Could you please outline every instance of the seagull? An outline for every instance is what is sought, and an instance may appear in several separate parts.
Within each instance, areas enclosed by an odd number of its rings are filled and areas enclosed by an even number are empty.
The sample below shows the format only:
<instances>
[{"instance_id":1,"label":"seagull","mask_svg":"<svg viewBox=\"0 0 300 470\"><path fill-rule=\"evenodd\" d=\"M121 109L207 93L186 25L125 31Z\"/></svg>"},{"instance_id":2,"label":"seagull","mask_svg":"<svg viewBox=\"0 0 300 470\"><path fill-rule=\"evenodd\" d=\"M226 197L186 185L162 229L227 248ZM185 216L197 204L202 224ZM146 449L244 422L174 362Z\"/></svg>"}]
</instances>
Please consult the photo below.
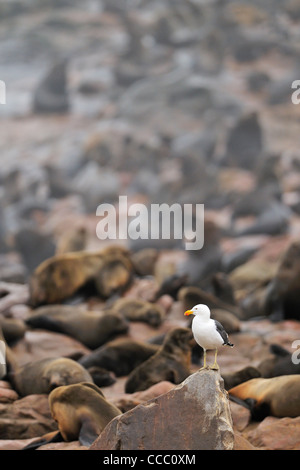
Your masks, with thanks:
<instances>
[{"instance_id":1,"label":"seagull","mask_svg":"<svg viewBox=\"0 0 300 470\"><path fill-rule=\"evenodd\" d=\"M208 306L204 304L199 304L194 306L191 310L187 310L184 314L185 315L195 314L192 323L192 330L194 338L198 345L202 347L204 352L204 364L202 369L211 369L218 370L217 358L218 348L223 345L226 345L231 347L235 346L229 342L228 335L221 323L210 318L210 310ZM209 367L206 364L206 351L215 349L215 360L213 365Z\"/></svg>"}]
</instances>

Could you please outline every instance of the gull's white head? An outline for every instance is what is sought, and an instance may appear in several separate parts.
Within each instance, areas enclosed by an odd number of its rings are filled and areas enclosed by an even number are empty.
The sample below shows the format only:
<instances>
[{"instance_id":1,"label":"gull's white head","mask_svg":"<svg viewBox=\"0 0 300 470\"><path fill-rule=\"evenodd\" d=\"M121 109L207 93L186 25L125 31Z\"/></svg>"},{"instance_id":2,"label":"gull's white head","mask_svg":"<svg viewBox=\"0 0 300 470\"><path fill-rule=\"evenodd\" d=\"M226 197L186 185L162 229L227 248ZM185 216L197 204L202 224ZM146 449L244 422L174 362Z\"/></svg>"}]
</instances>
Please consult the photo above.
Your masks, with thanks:
<instances>
[{"instance_id":1,"label":"gull's white head","mask_svg":"<svg viewBox=\"0 0 300 470\"><path fill-rule=\"evenodd\" d=\"M204 304L197 304L199 305L195 305L192 309L188 310L184 313L184 315L188 315L193 314L197 316L201 317L204 319L209 319L210 317L210 310L208 306Z\"/></svg>"}]
</instances>

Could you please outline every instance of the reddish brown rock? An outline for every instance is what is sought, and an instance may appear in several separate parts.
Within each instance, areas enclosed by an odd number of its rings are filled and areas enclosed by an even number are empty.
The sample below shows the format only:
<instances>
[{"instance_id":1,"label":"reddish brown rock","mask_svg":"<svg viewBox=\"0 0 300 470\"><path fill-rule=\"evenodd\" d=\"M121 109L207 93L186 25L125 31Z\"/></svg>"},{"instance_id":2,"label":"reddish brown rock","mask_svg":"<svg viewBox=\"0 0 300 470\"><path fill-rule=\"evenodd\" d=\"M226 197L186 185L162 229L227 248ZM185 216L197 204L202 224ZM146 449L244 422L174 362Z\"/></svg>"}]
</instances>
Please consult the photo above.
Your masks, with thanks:
<instances>
[{"instance_id":1,"label":"reddish brown rock","mask_svg":"<svg viewBox=\"0 0 300 470\"><path fill-rule=\"evenodd\" d=\"M124 412L126 412L138 405L161 395L170 391L174 387L173 383L167 381L163 381L150 387L144 391L136 392L132 394L122 394L114 399L112 403Z\"/></svg>"},{"instance_id":2,"label":"reddish brown rock","mask_svg":"<svg viewBox=\"0 0 300 470\"><path fill-rule=\"evenodd\" d=\"M70 357L79 353L83 354L87 354L91 351L76 340L66 335L59 333L49 332L41 330L37 330L33 331L27 331L22 339L11 348L15 356L17 362L20 366L32 361L53 357L60 357L58 356Z\"/></svg>"},{"instance_id":3,"label":"reddish brown rock","mask_svg":"<svg viewBox=\"0 0 300 470\"><path fill-rule=\"evenodd\" d=\"M137 392L134 393L133 396L140 400L144 402L150 400L168 392L174 388L174 384L168 381L162 381L154 385L143 391Z\"/></svg>"},{"instance_id":4,"label":"reddish brown rock","mask_svg":"<svg viewBox=\"0 0 300 470\"><path fill-rule=\"evenodd\" d=\"M83 446L78 442L80 441L71 441L73 442L68 442L50 443L42 446L37 449L38 450L88 450L88 447L84 446Z\"/></svg>"},{"instance_id":5,"label":"reddish brown rock","mask_svg":"<svg viewBox=\"0 0 300 470\"><path fill-rule=\"evenodd\" d=\"M234 438L234 445L233 450L258 450L257 448L253 446L250 442L241 435L237 433L235 433Z\"/></svg>"},{"instance_id":6,"label":"reddish brown rock","mask_svg":"<svg viewBox=\"0 0 300 470\"><path fill-rule=\"evenodd\" d=\"M124 297L129 298L140 299L146 301L152 301L155 297L158 290L158 284L154 278L145 278L143 279L135 278L129 289L128 288L124 294Z\"/></svg>"},{"instance_id":7,"label":"reddish brown rock","mask_svg":"<svg viewBox=\"0 0 300 470\"><path fill-rule=\"evenodd\" d=\"M8 313L13 306L21 304L21 305L26 304L29 300L29 289L27 285L11 283L4 282L0 282L0 313Z\"/></svg>"},{"instance_id":8,"label":"reddish brown rock","mask_svg":"<svg viewBox=\"0 0 300 470\"><path fill-rule=\"evenodd\" d=\"M4 381L0 381L0 403L10 403L18 399L18 394L13 390L12 390L11 386L8 382Z\"/></svg>"},{"instance_id":9,"label":"reddish brown rock","mask_svg":"<svg viewBox=\"0 0 300 470\"><path fill-rule=\"evenodd\" d=\"M249 423L251 419L251 414L249 410L242 406L231 401L230 402L230 407L233 424L233 428L238 431L242 431L246 428Z\"/></svg>"},{"instance_id":10,"label":"reddish brown rock","mask_svg":"<svg viewBox=\"0 0 300 470\"><path fill-rule=\"evenodd\" d=\"M146 450L161 450L232 449L234 444L234 438L228 398L219 373L211 370L203 370L191 375L183 382L166 393L143 404L112 420L91 447L90 450L131 450L135 449Z\"/></svg>"},{"instance_id":11,"label":"reddish brown rock","mask_svg":"<svg viewBox=\"0 0 300 470\"><path fill-rule=\"evenodd\" d=\"M287 417L285 418L277 418L269 416L262 421L254 430L249 432L246 437L252 445L269 450L300 450L300 417L292 418Z\"/></svg>"},{"instance_id":12,"label":"reddish brown rock","mask_svg":"<svg viewBox=\"0 0 300 470\"><path fill-rule=\"evenodd\" d=\"M35 439L36 438L31 438L29 439L12 439L0 440L0 450L21 450L26 446L33 442Z\"/></svg>"},{"instance_id":13,"label":"reddish brown rock","mask_svg":"<svg viewBox=\"0 0 300 470\"><path fill-rule=\"evenodd\" d=\"M26 439L40 436L48 432L56 430L57 426L51 415L48 402L48 395L30 395L17 401L15 401L11 404L0 404L0 439Z\"/></svg>"}]
</instances>

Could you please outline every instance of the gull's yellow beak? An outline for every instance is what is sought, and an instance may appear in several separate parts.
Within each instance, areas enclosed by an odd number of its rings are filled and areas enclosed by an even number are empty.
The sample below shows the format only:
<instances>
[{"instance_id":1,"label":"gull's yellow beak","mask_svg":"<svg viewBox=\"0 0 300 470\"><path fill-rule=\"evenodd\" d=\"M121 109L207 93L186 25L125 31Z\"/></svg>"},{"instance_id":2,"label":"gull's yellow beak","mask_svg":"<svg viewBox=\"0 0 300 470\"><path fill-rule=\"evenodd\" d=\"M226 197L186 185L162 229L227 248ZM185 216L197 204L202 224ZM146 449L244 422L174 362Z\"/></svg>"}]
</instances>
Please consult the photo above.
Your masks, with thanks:
<instances>
[{"instance_id":1,"label":"gull's yellow beak","mask_svg":"<svg viewBox=\"0 0 300 470\"><path fill-rule=\"evenodd\" d=\"M192 310L188 310L186 311L185 311L184 315L187 316L194 313L193 312Z\"/></svg>"}]
</instances>

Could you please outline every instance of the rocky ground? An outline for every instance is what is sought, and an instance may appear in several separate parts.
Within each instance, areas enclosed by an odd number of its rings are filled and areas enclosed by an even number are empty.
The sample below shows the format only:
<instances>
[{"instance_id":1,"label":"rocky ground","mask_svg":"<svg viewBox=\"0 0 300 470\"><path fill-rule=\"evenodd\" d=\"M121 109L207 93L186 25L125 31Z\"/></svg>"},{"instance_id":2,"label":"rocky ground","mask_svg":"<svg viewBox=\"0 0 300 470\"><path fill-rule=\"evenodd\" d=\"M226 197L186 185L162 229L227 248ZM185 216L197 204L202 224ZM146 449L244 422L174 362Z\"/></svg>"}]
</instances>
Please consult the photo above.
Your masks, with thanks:
<instances>
[{"instance_id":1,"label":"rocky ground","mask_svg":"<svg viewBox=\"0 0 300 470\"><path fill-rule=\"evenodd\" d=\"M118 207L119 195L128 195L128 202L156 203L205 204L205 239L203 250L187 252L181 240L113 240L131 250L130 259L134 266L134 275L121 296L153 301L163 307L165 314L163 322L157 328L142 322L130 322L126 337L147 341L178 326L190 325L183 314L191 299L183 289L160 291L163 281L173 274L189 276L183 286L201 289L197 294L214 310L226 311L233 349L221 348L219 355L220 372L224 377L248 366L258 368L264 358L273 357L269 345L278 344L293 354L293 341L300 339L299 292L300 167L299 144L300 105L291 103L292 81L300 79L299 58L300 1L296 0L268 2L205 1L93 0L86 2L49 0L41 7L38 1L4 0L0 7L0 77L7 85L6 105L0 105L0 150L1 158L0 179L0 311L2 323L12 318L18 325L17 337L3 333L19 365L49 357L73 357L89 353L91 349L69 335L30 327L25 322L36 308L30 288L36 268L46 259L71 251L98 252L111 243L96 238L97 206L105 201ZM5 378L0 384L0 449L20 449L34 438L56 429L46 395L19 396ZM262 422L252 421L249 411L230 401L236 448L299 449L299 418L267 416ZM115 384L103 388L104 395L124 412L175 387L165 380L146 393L124 394L125 376L115 378ZM67 280L73 295L58 301L100 310L112 300L99 291L79 290L73 275ZM79 442L48 444L44 448L80 448ZM199 369L201 360L191 364L191 374Z\"/></svg>"}]
</instances>

